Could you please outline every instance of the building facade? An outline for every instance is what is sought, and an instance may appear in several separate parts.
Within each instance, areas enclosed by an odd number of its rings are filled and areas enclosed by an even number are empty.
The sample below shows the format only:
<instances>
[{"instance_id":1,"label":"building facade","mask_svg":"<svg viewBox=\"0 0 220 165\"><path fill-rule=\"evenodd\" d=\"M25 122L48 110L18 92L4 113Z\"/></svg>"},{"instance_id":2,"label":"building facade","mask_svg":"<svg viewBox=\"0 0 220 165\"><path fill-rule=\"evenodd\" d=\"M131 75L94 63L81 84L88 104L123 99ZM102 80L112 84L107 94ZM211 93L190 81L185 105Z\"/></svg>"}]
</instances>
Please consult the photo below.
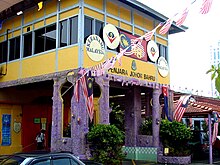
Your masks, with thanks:
<instances>
[{"instance_id":1,"label":"building facade","mask_svg":"<svg viewBox=\"0 0 220 165\"><path fill-rule=\"evenodd\" d=\"M111 111L109 104L113 102L120 104L125 111L125 149L131 158L145 147L150 147L149 151L155 156L159 145L159 121L161 117L160 97L163 85L169 87L170 81L168 53L168 35L184 31L184 27L178 27L173 24L167 34L160 35L158 28L150 41L142 41L141 46L131 53L125 53L117 63L102 74L94 77L93 89L94 103L94 113L92 122L90 121L82 88L79 84L78 101L74 96L74 90L78 81L82 74L77 71L81 68L94 70L95 66L105 63L131 44L133 40L145 34L153 29L161 22L166 21L166 17L144 5L136 1L122 0L56 0L36 1L32 2L25 0L1 12L0 16L3 22L0 32L0 115L0 154L8 154L23 151L31 151L36 149L35 137L40 129L46 129L46 149L53 151L70 151L85 158L89 151L86 136L90 129L90 125L99 123L106 124L110 123L109 115ZM120 45L112 50L103 40L103 29L108 23L116 27L120 35ZM153 134L151 142L141 141L138 129L141 123L142 112L153 119ZM87 42L91 35L99 36L101 40L96 40L95 46L88 48ZM97 45L102 47L103 52L93 50ZM158 50L158 57L154 58L154 49ZM23 15L16 15L21 9Z\"/></svg>"}]
</instances>

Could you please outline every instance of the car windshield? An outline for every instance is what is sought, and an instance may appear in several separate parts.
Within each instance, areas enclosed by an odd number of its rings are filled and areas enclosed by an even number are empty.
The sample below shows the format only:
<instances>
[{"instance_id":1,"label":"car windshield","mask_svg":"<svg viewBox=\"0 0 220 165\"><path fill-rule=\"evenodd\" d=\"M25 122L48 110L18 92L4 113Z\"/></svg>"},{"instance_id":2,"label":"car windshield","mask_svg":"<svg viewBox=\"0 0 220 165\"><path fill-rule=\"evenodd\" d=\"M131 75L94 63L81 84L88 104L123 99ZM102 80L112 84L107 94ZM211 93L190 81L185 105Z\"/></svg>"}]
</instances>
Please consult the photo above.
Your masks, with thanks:
<instances>
[{"instance_id":1,"label":"car windshield","mask_svg":"<svg viewBox=\"0 0 220 165\"><path fill-rule=\"evenodd\" d=\"M23 157L16 156L13 156L9 157L5 159L2 160L0 164L1 165L19 165L26 159Z\"/></svg>"}]
</instances>

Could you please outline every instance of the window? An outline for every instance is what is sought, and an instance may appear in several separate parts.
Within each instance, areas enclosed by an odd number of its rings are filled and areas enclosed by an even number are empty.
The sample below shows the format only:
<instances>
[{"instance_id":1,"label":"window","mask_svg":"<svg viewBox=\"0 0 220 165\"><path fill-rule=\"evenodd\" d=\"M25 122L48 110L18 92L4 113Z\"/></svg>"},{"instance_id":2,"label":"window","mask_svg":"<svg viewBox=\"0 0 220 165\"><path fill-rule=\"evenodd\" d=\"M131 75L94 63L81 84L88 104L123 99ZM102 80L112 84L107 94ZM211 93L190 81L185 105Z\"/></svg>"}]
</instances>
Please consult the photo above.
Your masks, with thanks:
<instances>
[{"instance_id":1,"label":"window","mask_svg":"<svg viewBox=\"0 0 220 165\"><path fill-rule=\"evenodd\" d=\"M100 21L96 21L95 24L95 34L99 36L103 39L103 27L104 23Z\"/></svg>"},{"instance_id":2,"label":"window","mask_svg":"<svg viewBox=\"0 0 220 165\"><path fill-rule=\"evenodd\" d=\"M23 53L23 57L27 57L32 55L32 33L27 33L29 34L25 34L24 37L24 42Z\"/></svg>"},{"instance_id":3,"label":"window","mask_svg":"<svg viewBox=\"0 0 220 165\"><path fill-rule=\"evenodd\" d=\"M7 41L3 41L5 42L0 43L0 63L8 62L7 61L7 49L8 51L7 46Z\"/></svg>"},{"instance_id":4,"label":"window","mask_svg":"<svg viewBox=\"0 0 220 165\"><path fill-rule=\"evenodd\" d=\"M45 45L44 41L45 43L44 38L43 36L45 32L45 28L41 28L43 29L36 30L35 33L35 54L38 53L45 51L44 50L44 43Z\"/></svg>"},{"instance_id":5,"label":"window","mask_svg":"<svg viewBox=\"0 0 220 165\"><path fill-rule=\"evenodd\" d=\"M88 17L85 17L84 28L85 26L84 31L84 42L85 44L86 40L89 36L90 35L93 33L93 28L92 23L93 19Z\"/></svg>"},{"instance_id":6,"label":"window","mask_svg":"<svg viewBox=\"0 0 220 165\"><path fill-rule=\"evenodd\" d=\"M102 35L104 23L98 20L96 20L92 18L85 16L84 25L85 29L84 27L84 43L86 42L86 38L87 39L89 35L94 34L98 35L99 37L103 39L103 33Z\"/></svg>"},{"instance_id":7,"label":"window","mask_svg":"<svg viewBox=\"0 0 220 165\"><path fill-rule=\"evenodd\" d=\"M55 49L56 47L56 26L55 24L47 27L46 26L45 41L45 45L46 43L45 48L46 52L48 50Z\"/></svg>"},{"instance_id":8,"label":"window","mask_svg":"<svg viewBox=\"0 0 220 165\"><path fill-rule=\"evenodd\" d=\"M20 36L15 38L10 39L10 48L9 51L10 49L9 54L9 61L15 60L20 58Z\"/></svg>"},{"instance_id":9,"label":"window","mask_svg":"<svg viewBox=\"0 0 220 165\"><path fill-rule=\"evenodd\" d=\"M3 164L8 165L16 165L21 164L24 160L24 158L22 157L17 156L13 156L11 157L5 161L4 162Z\"/></svg>"},{"instance_id":10,"label":"window","mask_svg":"<svg viewBox=\"0 0 220 165\"><path fill-rule=\"evenodd\" d=\"M70 19L70 30L71 28L70 35L70 44L74 44L77 43L78 39L78 17L74 17Z\"/></svg>"},{"instance_id":11,"label":"window","mask_svg":"<svg viewBox=\"0 0 220 165\"><path fill-rule=\"evenodd\" d=\"M68 45L67 40L67 20L60 22L60 27L59 25L60 31L59 46L59 47L63 47Z\"/></svg>"},{"instance_id":12,"label":"window","mask_svg":"<svg viewBox=\"0 0 220 165\"><path fill-rule=\"evenodd\" d=\"M167 61L168 63L168 51L167 46L160 44L156 44L158 45L159 53L160 58L161 56L165 58Z\"/></svg>"},{"instance_id":13,"label":"window","mask_svg":"<svg viewBox=\"0 0 220 165\"><path fill-rule=\"evenodd\" d=\"M59 38L59 47L64 47L68 45L76 44L78 41L78 16L71 18L60 22L59 27L60 31Z\"/></svg>"},{"instance_id":14,"label":"window","mask_svg":"<svg viewBox=\"0 0 220 165\"><path fill-rule=\"evenodd\" d=\"M30 164L33 165L50 165L51 163L51 162L49 158L47 159L43 159L37 160Z\"/></svg>"},{"instance_id":15,"label":"window","mask_svg":"<svg viewBox=\"0 0 220 165\"><path fill-rule=\"evenodd\" d=\"M73 159L65 158L58 158L53 160L53 165L59 165L63 164L68 165L78 165L80 164Z\"/></svg>"},{"instance_id":16,"label":"window","mask_svg":"<svg viewBox=\"0 0 220 165\"><path fill-rule=\"evenodd\" d=\"M38 53L49 50L57 48L56 47L56 24L54 24L37 30L35 32L35 51L33 52Z\"/></svg>"}]
</instances>

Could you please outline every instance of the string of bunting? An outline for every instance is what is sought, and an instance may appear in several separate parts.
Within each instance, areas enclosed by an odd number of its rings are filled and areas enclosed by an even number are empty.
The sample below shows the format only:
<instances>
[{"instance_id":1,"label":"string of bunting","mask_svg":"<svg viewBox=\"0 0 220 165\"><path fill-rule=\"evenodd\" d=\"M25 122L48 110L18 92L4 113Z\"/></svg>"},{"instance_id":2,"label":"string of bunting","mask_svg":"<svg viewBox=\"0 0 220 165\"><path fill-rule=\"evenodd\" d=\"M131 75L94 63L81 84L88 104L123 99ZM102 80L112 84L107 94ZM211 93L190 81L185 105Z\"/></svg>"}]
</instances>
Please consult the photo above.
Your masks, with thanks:
<instances>
[{"instance_id":1,"label":"string of bunting","mask_svg":"<svg viewBox=\"0 0 220 165\"><path fill-rule=\"evenodd\" d=\"M120 49L120 52L115 56L117 57L112 57L101 63L90 68L88 68L92 70L94 76L99 76L104 74L108 69L113 68L116 61L118 60L120 65L121 65L121 61L120 60L123 55L127 53L126 52L131 46L131 52L135 50L136 47L141 44L142 40L148 41L151 40L152 37L158 28L161 27L160 31L159 29L159 34L166 34L169 30L174 20L176 20L176 25L178 26L182 26L187 17L188 14L192 6L196 1L197 0L195 0L189 4L182 12L174 14L175 15L164 22L159 23L154 29L137 38L133 40L131 40L131 45L130 45L124 49ZM213 0L203 0L203 2L200 11L201 14L207 14L210 10L212 3Z\"/></svg>"},{"instance_id":2,"label":"string of bunting","mask_svg":"<svg viewBox=\"0 0 220 165\"><path fill-rule=\"evenodd\" d=\"M90 119L92 122L93 117L94 107L92 106L93 104L93 98L92 100L90 95L89 97L88 91L90 91L86 87L86 81L83 81L87 74L92 73L89 75L96 76L100 76L104 74L111 68L113 68L117 60L118 60L120 66L121 64L121 58L126 52L129 48L131 48L131 52L135 51L136 48L142 46L141 43L144 39L147 43L147 41L150 41L152 37L158 28L161 27L160 31L159 29L159 34L163 35L167 33L172 25L174 20L176 19L176 25L178 26L182 26L182 25L186 19L187 16L192 5L193 4L194 4L196 0L194 0L194 1L190 3L190 5L185 8L182 12L178 13L175 14L175 15L164 22L159 23L154 29L135 39L131 39L131 44L129 45L124 49L120 49L120 51L117 55L110 58L98 64L87 69L82 69L78 72L83 72L82 76L77 80L76 79L76 84L74 90L74 95L77 101L79 100L78 93L79 82L81 82L81 84L83 88L83 93L86 100L87 110L89 114ZM203 3L200 12L202 14L207 14L211 8L212 0L203 0ZM168 113L167 116L169 118Z\"/></svg>"},{"instance_id":3,"label":"string of bunting","mask_svg":"<svg viewBox=\"0 0 220 165\"><path fill-rule=\"evenodd\" d=\"M112 57L97 65L91 67L87 69L80 69L78 74L82 73L81 74L81 77L77 79L75 84L74 93L75 97L78 102L78 94L77 89L78 91L79 82L80 80L83 89L83 93L86 100L87 109L90 118L92 121L94 108L93 105L93 96L89 90L88 83L86 77L87 76L91 77L92 76L100 76L104 74L108 69L113 68L117 60L119 61L119 65L121 65L121 58L126 52L129 48L131 48L131 52L134 52L137 47L142 48L142 47L141 43L144 39L146 42L150 40L158 28L161 27L160 31L159 29L159 34L163 35L167 33L172 25L174 20L177 18L176 23L177 26L181 26L184 22L189 12L189 10L192 5L197 0L194 0L194 1L190 3L190 5L181 12L176 14L175 15L164 22L159 23L154 29L144 34L144 35L132 40L131 44L126 47L125 49L121 49L119 53L115 56ZM202 6L200 12L202 14L207 14L209 11L211 7L212 3L213 0L203 0ZM43 1L42 1L38 3L38 11L40 11L43 7ZM2 25L4 20L0 20L0 30L2 29ZM90 87L91 89L91 85L90 83Z\"/></svg>"}]
</instances>

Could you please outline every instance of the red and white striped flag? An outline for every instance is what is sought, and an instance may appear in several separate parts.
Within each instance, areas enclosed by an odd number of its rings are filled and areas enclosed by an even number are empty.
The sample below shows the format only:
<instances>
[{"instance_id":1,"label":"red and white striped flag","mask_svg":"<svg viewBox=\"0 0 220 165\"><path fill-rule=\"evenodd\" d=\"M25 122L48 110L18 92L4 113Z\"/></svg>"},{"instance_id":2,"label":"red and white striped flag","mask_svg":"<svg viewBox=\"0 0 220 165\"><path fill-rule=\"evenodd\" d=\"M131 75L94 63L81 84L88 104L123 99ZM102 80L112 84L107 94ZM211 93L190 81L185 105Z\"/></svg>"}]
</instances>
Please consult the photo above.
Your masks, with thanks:
<instances>
[{"instance_id":1,"label":"red and white striped flag","mask_svg":"<svg viewBox=\"0 0 220 165\"><path fill-rule=\"evenodd\" d=\"M166 34L169 30L172 24L173 20L172 19L168 19L162 27L159 32L159 33L163 35L164 34Z\"/></svg>"},{"instance_id":2,"label":"red and white striped flag","mask_svg":"<svg viewBox=\"0 0 220 165\"><path fill-rule=\"evenodd\" d=\"M162 23L158 24L159 25L152 30L146 33L142 36L145 40L146 42L150 40L151 40L152 37L157 29L158 28L163 24L160 24Z\"/></svg>"},{"instance_id":3,"label":"red and white striped flag","mask_svg":"<svg viewBox=\"0 0 220 165\"><path fill-rule=\"evenodd\" d=\"M187 16L189 12L189 9L187 8L184 10L183 11L180 17L176 22L177 27L178 26L181 26L186 19Z\"/></svg>"},{"instance_id":4,"label":"red and white striped flag","mask_svg":"<svg viewBox=\"0 0 220 165\"><path fill-rule=\"evenodd\" d=\"M211 7L213 0L203 0L203 2L200 12L202 14L207 14L209 11Z\"/></svg>"},{"instance_id":5,"label":"red and white striped flag","mask_svg":"<svg viewBox=\"0 0 220 165\"><path fill-rule=\"evenodd\" d=\"M181 96L177 103L177 105L174 111L173 117L174 119L175 120L179 122L180 122L186 109L188 105L189 100L191 96L192 95L183 95L185 96Z\"/></svg>"},{"instance_id":6,"label":"red and white striped flag","mask_svg":"<svg viewBox=\"0 0 220 165\"><path fill-rule=\"evenodd\" d=\"M212 144L215 142L218 134L218 122L215 122L213 126L213 130L212 139Z\"/></svg>"},{"instance_id":7,"label":"red and white striped flag","mask_svg":"<svg viewBox=\"0 0 220 165\"><path fill-rule=\"evenodd\" d=\"M74 90L74 96L77 102L79 101L79 80L76 80Z\"/></svg>"}]
</instances>

